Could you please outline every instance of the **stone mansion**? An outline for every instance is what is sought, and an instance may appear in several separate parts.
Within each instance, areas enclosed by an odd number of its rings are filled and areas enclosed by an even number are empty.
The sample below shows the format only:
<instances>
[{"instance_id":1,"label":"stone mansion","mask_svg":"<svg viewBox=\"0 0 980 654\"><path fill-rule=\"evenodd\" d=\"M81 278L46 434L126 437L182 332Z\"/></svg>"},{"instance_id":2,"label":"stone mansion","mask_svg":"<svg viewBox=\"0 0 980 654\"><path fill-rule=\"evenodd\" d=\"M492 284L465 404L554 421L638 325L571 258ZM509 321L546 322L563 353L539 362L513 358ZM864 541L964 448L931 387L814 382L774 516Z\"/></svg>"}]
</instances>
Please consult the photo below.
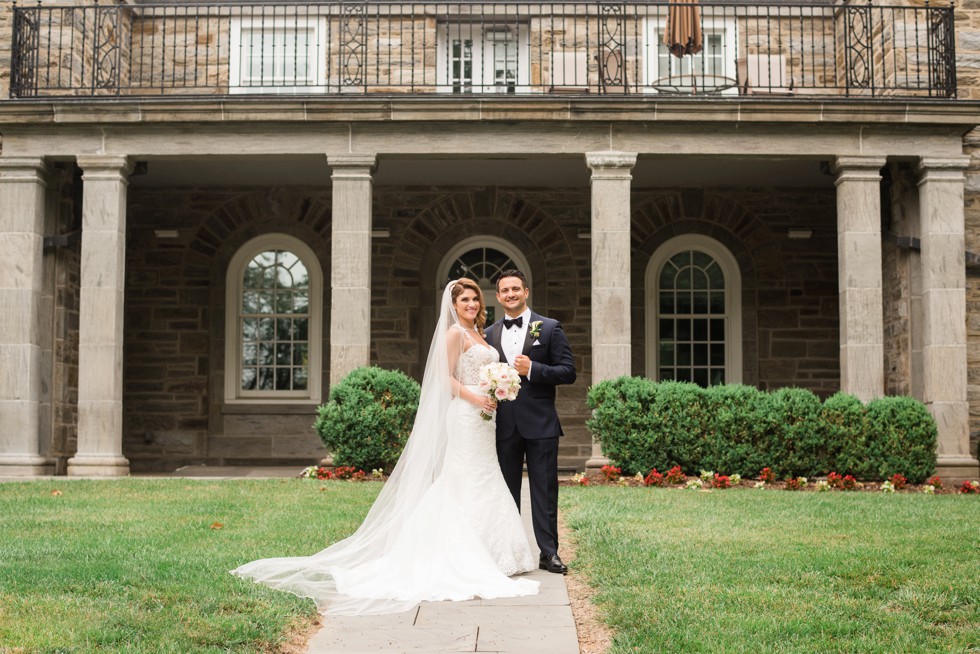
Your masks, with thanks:
<instances>
[{"instance_id":1,"label":"stone mansion","mask_svg":"<svg viewBox=\"0 0 980 654\"><path fill-rule=\"evenodd\" d=\"M823 398L841 390L863 399L907 394L924 401L939 425L938 473L949 479L977 478L980 388L980 2L911 0L745 0L588 2L336 0L55 0L0 2L0 477L40 475L111 476L197 464L312 464L327 455L311 428L316 407L351 368L371 364L420 376L445 281L465 275L480 281L497 318L492 282L499 270L516 266L528 274L533 309L562 321L576 357L579 381L558 391L564 430L560 455L565 470L600 465L605 459L585 428L589 384L619 376L811 389Z\"/></svg>"}]
</instances>

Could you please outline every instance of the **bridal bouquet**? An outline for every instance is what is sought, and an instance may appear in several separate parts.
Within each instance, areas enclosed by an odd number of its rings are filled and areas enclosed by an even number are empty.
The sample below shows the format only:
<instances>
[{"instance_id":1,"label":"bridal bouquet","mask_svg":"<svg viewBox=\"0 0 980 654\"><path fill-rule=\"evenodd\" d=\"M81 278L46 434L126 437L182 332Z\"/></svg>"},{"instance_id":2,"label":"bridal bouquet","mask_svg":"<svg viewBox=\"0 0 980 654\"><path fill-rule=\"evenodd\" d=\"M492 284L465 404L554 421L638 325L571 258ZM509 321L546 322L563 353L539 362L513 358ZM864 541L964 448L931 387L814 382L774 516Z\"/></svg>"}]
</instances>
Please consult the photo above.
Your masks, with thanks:
<instances>
[{"instance_id":1,"label":"bridal bouquet","mask_svg":"<svg viewBox=\"0 0 980 654\"><path fill-rule=\"evenodd\" d=\"M482 366L479 371L479 380L478 385L481 392L498 402L512 400L516 398L520 388L520 379L516 370L505 362L496 362ZM480 416L485 420L491 420L493 415L481 410Z\"/></svg>"}]
</instances>

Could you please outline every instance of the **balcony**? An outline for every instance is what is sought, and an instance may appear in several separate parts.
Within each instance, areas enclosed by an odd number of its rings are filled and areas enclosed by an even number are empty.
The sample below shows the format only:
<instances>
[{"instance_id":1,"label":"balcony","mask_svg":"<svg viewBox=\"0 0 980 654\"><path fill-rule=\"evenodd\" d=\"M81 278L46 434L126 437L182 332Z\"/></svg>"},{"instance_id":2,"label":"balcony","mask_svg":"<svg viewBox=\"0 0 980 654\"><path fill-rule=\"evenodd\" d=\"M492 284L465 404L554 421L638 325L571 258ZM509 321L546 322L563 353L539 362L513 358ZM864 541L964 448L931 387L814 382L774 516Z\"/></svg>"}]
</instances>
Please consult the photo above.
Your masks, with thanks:
<instances>
[{"instance_id":1,"label":"balcony","mask_svg":"<svg viewBox=\"0 0 980 654\"><path fill-rule=\"evenodd\" d=\"M324 96L363 95L642 96L699 98L754 97L889 98L956 98L954 16L951 6L881 6L870 4L781 3L565 2L410 2L361 0L352 2L314 2L287 4L175 3L73 7L38 5L14 7L10 96L18 99L261 95Z\"/></svg>"}]
</instances>

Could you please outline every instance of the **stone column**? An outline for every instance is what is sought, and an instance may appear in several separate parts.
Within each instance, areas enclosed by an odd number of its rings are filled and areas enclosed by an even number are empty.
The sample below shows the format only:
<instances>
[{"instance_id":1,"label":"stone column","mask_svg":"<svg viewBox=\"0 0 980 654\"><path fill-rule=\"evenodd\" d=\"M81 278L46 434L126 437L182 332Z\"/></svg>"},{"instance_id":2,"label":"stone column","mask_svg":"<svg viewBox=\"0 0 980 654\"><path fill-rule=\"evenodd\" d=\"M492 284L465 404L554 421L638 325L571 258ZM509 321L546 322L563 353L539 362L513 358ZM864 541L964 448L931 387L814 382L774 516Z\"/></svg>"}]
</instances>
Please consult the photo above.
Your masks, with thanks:
<instances>
[{"instance_id":1,"label":"stone column","mask_svg":"<svg viewBox=\"0 0 980 654\"><path fill-rule=\"evenodd\" d=\"M864 402L883 395L884 383L882 274L880 193L881 169L885 163L884 157L846 156L837 158L835 163L837 198L839 277L841 391L855 395Z\"/></svg>"},{"instance_id":2,"label":"stone column","mask_svg":"<svg viewBox=\"0 0 980 654\"><path fill-rule=\"evenodd\" d=\"M76 157L83 174L83 201L79 325L78 444L76 454L68 462L68 476L124 476L129 474L129 461L122 455L123 333L123 310L125 275L126 196L131 163L125 155L88 155Z\"/></svg>"},{"instance_id":3,"label":"stone column","mask_svg":"<svg viewBox=\"0 0 980 654\"><path fill-rule=\"evenodd\" d=\"M371 233L372 225L372 172L376 159L375 155L348 154L328 156L328 163L332 168L332 226L330 337L330 386L336 384L353 369L370 364Z\"/></svg>"},{"instance_id":4,"label":"stone column","mask_svg":"<svg viewBox=\"0 0 980 654\"><path fill-rule=\"evenodd\" d=\"M29 476L51 474L54 466L40 454L40 430L41 364L39 316L43 276L42 260L45 193L44 164L41 158L0 157L0 284L0 476Z\"/></svg>"},{"instance_id":5,"label":"stone column","mask_svg":"<svg viewBox=\"0 0 980 654\"><path fill-rule=\"evenodd\" d=\"M965 156L938 159L924 158L919 162L919 181L923 330L923 400L938 424L937 473L946 480L958 483L967 478L976 479L980 465L969 453L969 408L967 398L967 350L966 325L964 171L971 160Z\"/></svg>"},{"instance_id":6,"label":"stone column","mask_svg":"<svg viewBox=\"0 0 980 654\"><path fill-rule=\"evenodd\" d=\"M630 258L631 254L630 231L631 216L630 201L631 171L636 162L637 153L607 151L586 153L587 164L591 170L591 221L592 277L591 311L592 321L592 384L631 373L631 301ZM609 463L598 443L593 440L592 455L586 463L586 469L595 469Z\"/></svg>"}]
</instances>

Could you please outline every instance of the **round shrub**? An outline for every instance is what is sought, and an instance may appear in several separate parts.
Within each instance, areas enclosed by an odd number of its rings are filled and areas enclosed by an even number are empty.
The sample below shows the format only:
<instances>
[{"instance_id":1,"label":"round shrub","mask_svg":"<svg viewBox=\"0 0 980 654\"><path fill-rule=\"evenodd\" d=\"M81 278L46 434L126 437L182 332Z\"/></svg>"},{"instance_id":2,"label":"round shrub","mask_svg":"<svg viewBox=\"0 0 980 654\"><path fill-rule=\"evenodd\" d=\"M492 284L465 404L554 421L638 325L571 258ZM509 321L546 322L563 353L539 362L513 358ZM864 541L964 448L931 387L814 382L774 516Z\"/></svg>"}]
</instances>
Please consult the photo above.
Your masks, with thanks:
<instances>
[{"instance_id":1,"label":"round shrub","mask_svg":"<svg viewBox=\"0 0 980 654\"><path fill-rule=\"evenodd\" d=\"M825 430L831 471L861 479L869 480L874 476L873 472L874 462L869 459L867 448L867 439L868 425L867 412L862 402L855 396L840 392L825 400L821 412Z\"/></svg>"},{"instance_id":2,"label":"round shrub","mask_svg":"<svg viewBox=\"0 0 980 654\"><path fill-rule=\"evenodd\" d=\"M401 372L374 367L363 367L354 370L331 389L328 402L318 408L318 417L313 427L332 454L335 464L366 470L381 468L388 472L394 467L411 431L418 405L420 390L419 384Z\"/></svg>"},{"instance_id":3,"label":"round shrub","mask_svg":"<svg viewBox=\"0 0 980 654\"><path fill-rule=\"evenodd\" d=\"M867 454L873 468L868 474L868 479L886 479L897 473L902 474L911 483L921 483L934 471L936 460L937 426L934 419L922 403L907 397L886 397L873 400L866 405L868 422L867 441Z\"/></svg>"}]
</instances>

